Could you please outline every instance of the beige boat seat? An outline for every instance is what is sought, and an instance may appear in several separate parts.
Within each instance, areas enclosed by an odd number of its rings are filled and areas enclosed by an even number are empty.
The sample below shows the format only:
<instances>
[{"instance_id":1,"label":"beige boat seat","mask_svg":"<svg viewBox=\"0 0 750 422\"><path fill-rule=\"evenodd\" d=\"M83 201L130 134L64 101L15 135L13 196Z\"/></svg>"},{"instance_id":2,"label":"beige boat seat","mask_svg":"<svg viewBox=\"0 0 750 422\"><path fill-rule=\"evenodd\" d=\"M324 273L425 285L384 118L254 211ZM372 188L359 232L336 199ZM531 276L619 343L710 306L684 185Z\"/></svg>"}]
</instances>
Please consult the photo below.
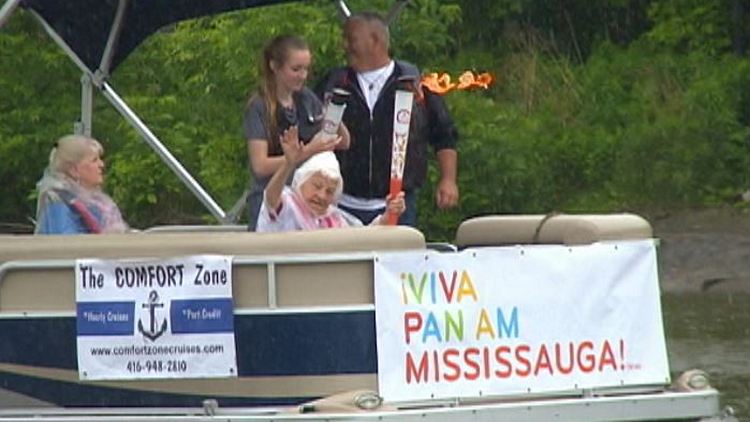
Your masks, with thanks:
<instances>
[{"instance_id":1,"label":"beige boat seat","mask_svg":"<svg viewBox=\"0 0 750 422\"><path fill-rule=\"evenodd\" d=\"M588 244L599 241L614 240L647 239L653 236L652 226L645 219L637 215L628 213L613 214L559 214L537 215L495 215L472 218L461 223L457 230L455 244L459 247L528 244L556 244L573 245Z\"/></svg>"},{"instance_id":2,"label":"beige boat seat","mask_svg":"<svg viewBox=\"0 0 750 422\"><path fill-rule=\"evenodd\" d=\"M79 258L134 259L164 258L203 254L234 255L233 274L233 291L235 308L255 308L360 305L374 303L372 251L427 249L423 234L416 229L400 227L368 227L280 233L253 233L249 232L193 231L60 236L20 235L0 236L0 312L42 312L75 310L74 263Z\"/></svg>"},{"instance_id":3,"label":"beige boat seat","mask_svg":"<svg viewBox=\"0 0 750 422\"><path fill-rule=\"evenodd\" d=\"M247 232L247 225L239 225L234 224L230 225L164 225L151 227L143 231L143 233L152 233L175 232Z\"/></svg>"}]
</instances>

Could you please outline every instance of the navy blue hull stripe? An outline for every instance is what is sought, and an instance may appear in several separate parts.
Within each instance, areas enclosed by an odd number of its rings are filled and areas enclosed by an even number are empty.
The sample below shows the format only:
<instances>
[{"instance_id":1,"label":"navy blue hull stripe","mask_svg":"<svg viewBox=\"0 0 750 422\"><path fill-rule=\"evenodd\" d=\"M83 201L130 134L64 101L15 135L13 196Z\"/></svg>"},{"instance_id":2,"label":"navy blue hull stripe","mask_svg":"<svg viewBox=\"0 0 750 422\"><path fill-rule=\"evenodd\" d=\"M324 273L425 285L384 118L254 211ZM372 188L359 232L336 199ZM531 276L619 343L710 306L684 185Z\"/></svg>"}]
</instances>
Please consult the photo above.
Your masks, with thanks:
<instances>
[{"instance_id":1,"label":"navy blue hull stripe","mask_svg":"<svg viewBox=\"0 0 750 422\"><path fill-rule=\"evenodd\" d=\"M247 315L234 315L234 323L239 376L293 376L377 373L374 311L358 311L353 312L282 314ZM13 364L77 370L76 345L76 317L57 317L53 318L26 318L0 319L0 362Z\"/></svg>"}]
</instances>

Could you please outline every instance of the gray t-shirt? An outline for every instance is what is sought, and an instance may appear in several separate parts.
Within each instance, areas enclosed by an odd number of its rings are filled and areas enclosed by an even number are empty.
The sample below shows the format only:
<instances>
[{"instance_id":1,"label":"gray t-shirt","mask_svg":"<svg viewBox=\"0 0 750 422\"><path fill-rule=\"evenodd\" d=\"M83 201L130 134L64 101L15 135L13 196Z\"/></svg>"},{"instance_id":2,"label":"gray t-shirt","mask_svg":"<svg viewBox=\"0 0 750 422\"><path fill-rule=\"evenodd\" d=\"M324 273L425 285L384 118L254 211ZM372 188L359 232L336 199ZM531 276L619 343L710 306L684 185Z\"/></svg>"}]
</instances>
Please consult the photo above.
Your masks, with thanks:
<instances>
[{"instance_id":1,"label":"gray t-shirt","mask_svg":"<svg viewBox=\"0 0 750 422\"><path fill-rule=\"evenodd\" d=\"M322 105L320 101L310 89L305 88L293 95L294 109L290 110L279 107L276 114L276 120L279 133L291 126L298 125L300 138L305 143L309 142L320 129L322 118ZM268 151L268 156L282 156L283 152L278 141L269 143L271 137L268 122L268 113L263 99L259 96L254 96L246 107L243 118L243 132L246 140L254 139L269 142ZM257 217L262 203L264 189L271 177L261 177L254 173L250 167L252 182L247 204L248 212L248 229L254 232L257 221Z\"/></svg>"}]
</instances>

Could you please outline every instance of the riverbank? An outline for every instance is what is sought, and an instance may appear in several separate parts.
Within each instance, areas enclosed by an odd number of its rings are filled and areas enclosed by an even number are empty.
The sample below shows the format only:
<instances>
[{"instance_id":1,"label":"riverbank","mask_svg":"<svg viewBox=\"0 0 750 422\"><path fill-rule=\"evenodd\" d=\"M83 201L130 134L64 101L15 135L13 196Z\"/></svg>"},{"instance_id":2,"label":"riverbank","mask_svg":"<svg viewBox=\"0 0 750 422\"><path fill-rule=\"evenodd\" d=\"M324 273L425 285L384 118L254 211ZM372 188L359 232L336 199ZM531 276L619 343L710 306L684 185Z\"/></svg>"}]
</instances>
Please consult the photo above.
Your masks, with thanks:
<instances>
[{"instance_id":1,"label":"riverbank","mask_svg":"<svg viewBox=\"0 0 750 422\"><path fill-rule=\"evenodd\" d=\"M654 234L660 241L658 256L660 280L662 290L669 293L690 292L714 292L727 291L750 292L750 210L730 207L720 208L679 210L647 217L654 229Z\"/></svg>"}]
</instances>

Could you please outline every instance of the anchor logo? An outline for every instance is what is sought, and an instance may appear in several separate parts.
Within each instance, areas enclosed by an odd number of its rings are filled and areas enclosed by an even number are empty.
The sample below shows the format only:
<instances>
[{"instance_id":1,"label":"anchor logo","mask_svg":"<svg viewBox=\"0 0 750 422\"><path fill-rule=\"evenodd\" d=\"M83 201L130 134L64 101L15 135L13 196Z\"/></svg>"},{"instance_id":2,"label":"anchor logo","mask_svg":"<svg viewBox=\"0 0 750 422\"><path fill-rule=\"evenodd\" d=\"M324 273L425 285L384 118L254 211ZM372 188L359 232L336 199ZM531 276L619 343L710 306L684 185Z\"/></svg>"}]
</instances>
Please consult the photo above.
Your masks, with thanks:
<instances>
[{"instance_id":1,"label":"anchor logo","mask_svg":"<svg viewBox=\"0 0 750 422\"><path fill-rule=\"evenodd\" d=\"M162 322L160 329L156 330L157 323L155 317L155 312L156 308L163 308L164 304L159 302L159 297L156 290L152 290L149 295L148 302L143 304L142 303L142 308L149 310L150 318L150 331L145 331L141 319L138 322L138 329L144 336L152 341L154 341L166 331L167 325L166 317Z\"/></svg>"}]
</instances>

